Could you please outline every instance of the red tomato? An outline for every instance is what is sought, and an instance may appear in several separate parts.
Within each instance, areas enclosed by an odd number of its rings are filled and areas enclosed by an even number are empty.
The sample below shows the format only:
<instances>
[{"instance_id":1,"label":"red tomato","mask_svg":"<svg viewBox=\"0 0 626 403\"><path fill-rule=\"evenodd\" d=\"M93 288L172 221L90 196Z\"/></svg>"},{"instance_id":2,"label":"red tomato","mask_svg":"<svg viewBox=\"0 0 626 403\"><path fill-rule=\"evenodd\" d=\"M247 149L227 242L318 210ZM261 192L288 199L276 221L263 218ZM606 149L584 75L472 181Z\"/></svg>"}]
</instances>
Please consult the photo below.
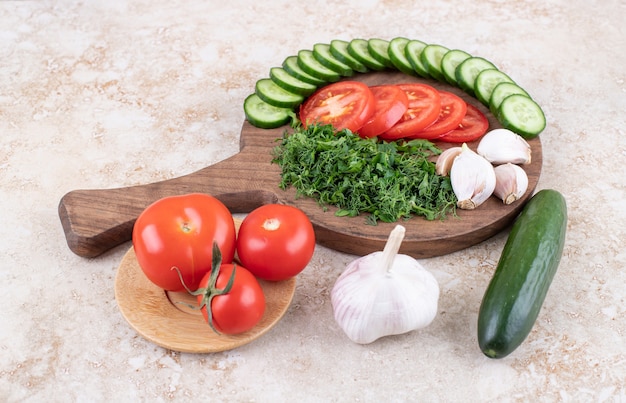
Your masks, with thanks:
<instances>
[{"instance_id":1,"label":"red tomato","mask_svg":"<svg viewBox=\"0 0 626 403\"><path fill-rule=\"evenodd\" d=\"M160 199L146 208L137 219L133 228L132 241L139 265L149 280L158 286L169 291L185 291L175 267L179 269L186 287L192 290L197 289L202 278L211 270L213 242L217 242L222 254L224 262L231 262L234 256L236 243L236 233L232 216L228 209L217 198L204 194L195 193L179 196L173 196Z\"/></svg>"},{"instance_id":2,"label":"red tomato","mask_svg":"<svg viewBox=\"0 0 626 403\"><path fill-rule=\"evenodd\" d=\"M467 107L467 111L465 116L457 128L445 134L436 140L440 141L458 143L469 142L477 139L485 134L489 128L489 124L488 120L480 110L472 105L468 104Z\"/></svg>"},{"instance_id":3,"label":"red tomato","mask_svg":"<svg viewBox=\"0 0 626 403\"><path fill-rule=\"evenodd\" d=\"M313 254L315 246L315 236L312 224L306 214L296 207L276 204L268 204L255 209L244 218L239 229L237 241L237 252L239 259L244 266L257 277L265 280L274 281L284 280L297 275L307 266Z\"/></svg>"},{"instance_id":4,"label":"red tomato","mask_svg":"<svg viewBox=\"0 0 626 403\"><path fill-rule=\"evenodd\" d=\"M200 290L204 288L205 292L196 296L199 305L205 319L217 332L230 335L242 333L252 329L262 319L266 305L264 293L259 283L252 273L242 266L232 264L221 264L213 289L211 291L211 272L207 273L200 283ZM235 272L232 286L226 293L219 295L219 290L225 290L234 270ZM207 309L210 304L210 311ZM216 290L218 294L213 294Z\"/></svg>"},{"instance_id":5,"label":"red tomato","mask_svg":"<svg viewBox=\"0 0 626 403\"><path fill-rule=\"evenodd\" d=\"M379 85L370 87L375 99L376 103L375 111L372 117L358 130L358 134L364 138L369 138L377 136L383 133L389 129L400 120L406 111L408 106L408 99L406 93L401 89L394 85Z\"/></svg>"},{"instance_id":6,"label":"red tomato","mask_svg":"<svg viewBox=\"0 0 626 403\"><path fill-rule=\"evenodd\" d=\"M300 108L300 119L305 127L311 124L332 124L336 130L348 129L355 132L371 117L375 109L375 101L373 93L366 84L355 81L340 81L323 87L310 96Z\"/></svg>"},{"instance_id":7,"label":"red tomato","mask_svg":"<svg viewBox=\"0 0 626 403\"><path fill-rule=\"evenodd\" d=\"M467 104L463 99L452 93L444 91L439 91L441 102L441 108L437 120L426 128L411 136L408 138L434 139L454 129L459 125L466 113L467 109Z\"/></svg>"},{"instance_id":8,"label":"red tomato","mask_svg":"<svg viewBox=\"0 0 626 403\"><path fill-rule=\"evenodd\" d=\"M441 107L441 101L439 92L433 87L425 84L415 83L408 83L406 84L399 84L396 86L404 91L408 99L408 108L400 120L392 127L379 137L386 140L395 140L410 136L415 134L429 126L438 118Z\"/></svg>"}]
</instances>

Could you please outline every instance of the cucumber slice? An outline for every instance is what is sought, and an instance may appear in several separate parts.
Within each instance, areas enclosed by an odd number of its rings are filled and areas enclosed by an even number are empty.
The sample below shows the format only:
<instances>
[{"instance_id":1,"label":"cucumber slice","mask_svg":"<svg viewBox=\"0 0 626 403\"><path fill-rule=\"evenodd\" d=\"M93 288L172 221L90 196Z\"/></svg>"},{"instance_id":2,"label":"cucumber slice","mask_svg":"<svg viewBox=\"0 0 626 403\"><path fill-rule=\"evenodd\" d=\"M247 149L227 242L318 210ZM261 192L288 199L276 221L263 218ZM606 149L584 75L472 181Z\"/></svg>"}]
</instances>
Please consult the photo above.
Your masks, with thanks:
<instances>
[{"instance_id":1,"label":"cucumber slice","mask_svg":"<svg viewBox=\"0 0 626 403\"><path fill-rule=\"evenodd\" d=\"M289 56L283 61L282 67L291 75L300 80L316 86L320 86L326 84L326 81L313 76L309 74L302 70L298 64L298 60L297 56Z\"/></svg>"},{"instance_id":2,"label":"cucumber slice","mask_svg":"<svg viewBox=\"0 0 626 403\"><path fill-rule=\"evenodd\" d=\"M255 127L266 129L273 129L284 125L288 123L294 114L290 109L284 108L279 108L271 105L265 102L255 93L253 93L244 100L244 112L248 121Z\"/></svg>"},{"instance_id":3,"label":"cucumber slice","mask_svg":"<svg viewBox=\"0 0 626 403\"><path fill-rule=\"evenodd\" d=\"M360 62L348 53L348 48L349 42L342 40L332 40L330 43L330 53L334 56L340 61L344 63L357 72L364 73L368 72L369 70L364 64Z\"/></svg>"},{"instance_id":4,"label":"cucumber slice","mask_svg":"<svg viewBox=\"0 0 626 403\"><path fill-rule=\"evenodd\" d=\"M481 71L476 78L474 85L474 91L478 100L488 107L493 90L497 84L504 82L515 83L508 75L497 69L486 69Z\"/></svg>"},{"instance_id":5,"label":"cucumber slice","mask_svg":"<svg viewBox=\"0 0 626 403\"><path fill-rule=\"evenodd\" d=\"M446 81L452 85L459 86L455 76L455 72L458 65L465 60L472 56L468 53L458 49L454 49L449 51L445 54L441 60L441 68Z\"/></svg>"},{"instance_id":6,"label":"cucumber slice","mask_svg":"<svg viewBox=\"0 0 626 403\"><path fill-rule=\"evenodd\" d=\"M440 81L445 81L445 77L443 74L441 66L441 61L443 57L450 49L441 45L434 44L430 44L425 47L421 53L420 56L422 63L428 72L430 76Z\"/></svg>"},{"instance_id":7,"label":"cucumber slice","mask_svg":"<svg viewBox=\"0 0 626 403\"><path fill-rule=\"evenodd\" d=\"M395 68L404 73L408 75L416 75L415 71L406 56L405 52L406 46L409 41L409 39L402 37L396 37L390 41L388 49L389 57L391 61Z\"/></svg>"},{"instance_id":8,"label":"cucumber slice","mask_svg":"<svg viewBox=\"0 0 626 403\"><path fill-rule=\"evenodd\" d=\"M410 40L407 44L405 48L405 55L409 61L416 73L420 76L427 78L431 78L426 68L423 64L420 56L423 50L428 44L418 40Z\"/></svg>"},{"instance_id":9,"label":"cucumber slice","mask_svg":"<svg viewBox=\"0 0 626 403\"><path fill-rule=\"evenodd\" d=\"M487 60L481 57L470 57L459 64L455 72L455 76L459 87L469 94L475 97L474 89L474 85L477 75L483 70L497 68L494 64Z\"/></svg>"},{"instance_id":10,"label":"cucumber slice","mask_svg":"<svg viewBox=\"0 0 626 403\"><path fill-rule=\"evenodd\" d=\"M270 78L279 86L287 91L292 93L301 95L306 97L312 94L318 87L298 79L291 75L281 67L272 67L270 70Z\"/></svg>"},{"instance_id":11,"label":"cucumber slice","mask_svg":"<svg viewBox=\"0 0 626 403\"><path fill-rule=\"evenodd\" d=\"M313 54L316 59L324 66L338 73L342 76L351 76L355 73L348 65L339 60L331 54L330 49L330 45L326 44L318 43L313 46Z\"/></svg>"},{"instance_id":12,"label":"cucumber slice","mask_svg":"<svg viewBox=\"0 0 626 403\"><path fill-rule=\"evenodd\" d=\"M385 69L385 65L379 62L373 57L369 51L368 46L368 41L364 39L357 38L350 41L347 49L350 55L363 64L370 70L380 71Z\"/></svg>"},{"instance_id":13,"label":"cucumber slice","mask_svg":"<svg viewBox=\"0 0 626 403\"><path fill-rule=\"evenodd\" d=\"M368 50L374 59L388 68L395 68L394 64L392 63L390 59L388 50L389 46L389 41L377 38L373 38L368 40Z\"/></svg>"},{"instance_id":14,"label":"cucumber slice","mask_svg":"<svg viewBox=\"0 0 626 403\"><path fill-rule=\"evenodd\" d=\"M494 116L497 116L498 110L502 101L510 95L516 94L520 94L526 96L530 98L530 95L523 89L516 84L507 82L503 82L496 85L492 92L489 102L489 106L490 110Z\"/></svg>"},{"instance_id":15,"label":"cucumber slice","mask_svg":"<svg viewBox=\"0 0 626 403\"><path fill-rule=\"evenodd\" d=\"M513 94L505 98L502 102L499 108L497 117L503 127L515 132L526 139L531 139L538 136L544 129L546 125L546 121L545 116L540 106L530 98L524 95L518 94Z\"/></svg>"},{"instance_id":16,"label":"cucumber slice","mask_svg":"<svg viewBox=\"0 0 626 403\"><path fill-rule=\"evenodd\" d=\"M299 105L304 101L304 96L290 92L282 88L269 78L265 78L257 81L255 87L255 92L260 99L273 106L280 108L294 108Z\"/></svg>"},{"instance_id":17,"label":"cucumber slice","mask_svg":"<svg viewBox=\"0 0 626 403\"><path fill-rule=\"evenodd\" d=\"M335 82L342 78L340 74L326 67L319 62L314 56L312 50L300 50L298 53L298 65L307 73L311 75L327 82Z\"/></svg>"}]
</instances>

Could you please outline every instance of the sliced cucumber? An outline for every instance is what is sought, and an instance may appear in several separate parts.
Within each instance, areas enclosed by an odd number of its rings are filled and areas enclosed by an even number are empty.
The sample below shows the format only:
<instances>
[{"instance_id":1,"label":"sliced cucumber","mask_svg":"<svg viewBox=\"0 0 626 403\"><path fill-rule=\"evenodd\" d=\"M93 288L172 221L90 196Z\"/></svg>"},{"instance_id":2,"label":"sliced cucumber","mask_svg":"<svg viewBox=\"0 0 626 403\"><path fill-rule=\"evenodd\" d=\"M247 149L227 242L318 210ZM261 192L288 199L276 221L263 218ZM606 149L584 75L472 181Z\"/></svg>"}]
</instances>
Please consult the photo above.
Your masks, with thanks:
<instances>
[{"instance_id":1,"label":"sliced cucumber","mask_svg":"<svg viewBox=\"0 0 626 403\"><path fill-rule=\"evenodd\" d=\"M272 67L270 70L270 78L280 87L292 93L298 94L306 97L312 94L318 87L314 85L301 80L288 73L284 68L278 67Z\"/></svg>"},{"instance_id":2,"label":"sliced cucumber","mask_svg":"<svg viewBox=\"0 0 626 403\"><path fill-rule=\"evenodd\" d=\"M455 76L459 87L471 95L475 97L474 89L474 85L477 75L483 70L497 68L494 64L487 60L481 57L470 57L459 64L455 72Z\"/></svg>"},{"instance_id":3,"label":"sliced cucumber","mask_svg":"<svg viewBox=\"0 0 626 403\"><path fill-rule=\"evenodd\" d=\"M503 127L515 132L526 139L531 139L538 136L544 129L546 125L546 121L545 116L540 106L530 98L524 95L518 94L513 94L505 98L499 106L497 117Z\"/></svg>"},{"instance_id":4,"label":"sliced cucumber","mask_svg":"<svg viewBox=\"0 0 626 403\"><path fill-rule=\"evenodd\" d=\"M390 59L388 50L389 46L389 41L377 38L373 38L368 40L368 49L373 58L383 65L388 68L396 68Z\"/></svg>"},{"instance_id":5,"label":"sliced cucumber","mask_svg":"<svg viewBox=\"0 0 626 403\"><path fill-rule=\"evenodd\" d=\"M405 48L405 55L409 61L416 73L420 76L426 78L430 78L429 74L426 68L423 64L420 56L423 50L428 44L418 40L410 40L407 44Z\"/></svg>"},{"instance_id":6,"label":"sliced cucumber","mask_svg":"<svg viewBox=\"0 0 626 403\"><path fill-rule=\"evenodd\" d=\"M515 83L508 75L497 69L486 69L481 71L476 78L474 85L474 91L477 99L485 105L488 106L493 90L497 84L504 82Z\"/></svg>"},{"instance_id":7,"label":"sliced cucumber","mask_svg":"<svg viewBox=\"0 0 626 403\"><path fill-rule=\"evenodd\" d=\"M385 65L379 62L373 57L369 51L368 46L368 40L357 38L350 41L347 49L350 55L363 64L370 70L380 71L385 69Z\"/></svg>"},{"instance_id":8,"label":"sliced cucumber","mask_svg":"<svg viewBox=\"0 0 626 403\"><path fill-rule=\"evenodd\" d=\"M327 82L335 82L340 80L341 76L340 74L326 67L319 62L314 56L312 50L300 50L298 53L298 65L307 73L311 75Z\"/></svg>"},{"instance_id":9,"label":"sliced cucumber","mask_svg":"<svg viewBox=\"0 0 626 403\"><path fill-rule=\"evenodd\" d=\"M287 124L293 116L293 112L289 109L285 108L279 108L271 105L262 100L256 93L253 93L244 100L244 112L248 121L255 127L266 129L273 129Z\"/></svg>"},{"instance_id":10,"label":"sliced cucumber","mask_svg":"<svg viewBox=\"0 0 626 403\"><path fill-rule=\"evenodd\" d=\"M452 49L445 54L441 60L441 68L446 81L452 85L459 86L455 75L456 69L460 63L472 56L468 53L458 49Z\"/></svg>"},{"instance_id":11,"label":"sliced cucumber","mask_svg":"<svg viewBox=\"0 0 626 403\"><path fill-rule=\"evenodd\" d=\"M334 56L340 61L344 63L357 72L364 73L368 72L369 70L364 64L360 62L351 55L349 54L348 49L349 42L342 40L332 40L330 43L330 53Z\"/></svg>"},{"instance_id":12,"label":"sliced cucumber","mask_svg":"<svg viewBox=\"0 0 626 403\"><path fill-rule=\"evenodd\" d=\"M353 75L354 73L353 69L346 64L336 58L330 51L330 45L326 44L318 43L313 46L313 56L324 66L336 72L342 76L348 77Z\"/></svg>"},{"instance_id":13,"label":"sliced cucumber","mask_svg":"<svg viewBox=\"0 0 626 403\"><path fill-rule=\"evenodd\" d=\"M290 92L282 88L269 78L265 78L257 81L255 87L255 92L259 98L269 104L278 108L294 108L299 105L304 101L304 96Z\"/></svg>"},{"instance_id":14,"label":"sliced cucumber","mask_svg":"<svg viewBox=\"0 0 626 403\"><path fill-rule=\"evenodd\" d=\"M298 64L298 56L289 56L283 61L282 67L290 74L296 78L303 81L316 86L320 86L326 84L326 81L319 78L313 76L305 72Z\"/></svg>"},{"instance_id":15,"label":"sliced cucumber","mask_svg":"<svg viewBox=\"0 0 626 403\"><path fill-rule=\"evenodd\" d=\"M489 106L490 110L494 116L497 116L498 110L501 103L504 99L510 95L517 94L525 95L530 98L530 95L523 89L516 84L507 82L503 82L496 85L493 90L489 102Z\"/></svg>"},{"instance_id":16,"label":"sliced cucumber","mask_svg":"<svg viewBox=\"0 0 626 403\"><path fill-rule=\"evenodd\" d=\"M395 68L404 73L408 75L416 75L415 71L406 56L405 51L407 43L410 41L408 38L400 37L396 37L390 41L388 49L389 57L391 61Z\"/></svg>"},{"instance_id":17,"label":"sliced cucumber","mask_svg":"<svg viewBox=\"0 0 626 403\"><path fill-rule=\"evenodd\" d=\"M441 61L443 57L449 50L448 48L441 45L435 44L430 44L425 47L421 53L420 58L424 66L428 72L430 76L440 81L445 81L445 77L442 72Z\"/></svg>"}]
</instances>

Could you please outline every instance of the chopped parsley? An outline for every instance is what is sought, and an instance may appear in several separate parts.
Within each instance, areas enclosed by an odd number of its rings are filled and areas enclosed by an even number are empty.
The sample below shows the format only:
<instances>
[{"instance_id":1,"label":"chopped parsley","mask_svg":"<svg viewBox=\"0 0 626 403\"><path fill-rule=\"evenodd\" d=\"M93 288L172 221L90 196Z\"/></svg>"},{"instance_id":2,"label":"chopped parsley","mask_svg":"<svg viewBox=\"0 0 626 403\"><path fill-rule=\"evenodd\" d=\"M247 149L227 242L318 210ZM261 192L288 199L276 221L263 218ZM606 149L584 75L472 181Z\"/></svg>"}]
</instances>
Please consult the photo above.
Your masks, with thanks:
<instances>
[{"instance_id":1,"label":"chopped parsley","mask_svg":"<svg viewBox=\"0 0 626 403\"><path fill-rule=\"evenodd\" d=\"M425 140L386 142L375 139L363 139L348 130L337 131L330 125L310 125L305 129L300 126L291 134L285 133L279 146L274 148L273 159L282 169L280 186L283 190L293 185L298 195L315 198L323 206L337 206L336 215L353 217L363 213L369 213L367 223L375 226L378 221L392 222L418 215L430 220L437 218L445 218L448 212L455 212L456 199L449 178L435 174L435 164L428 159L442 152L432 142Z\"/></svg>"}]
</instances>

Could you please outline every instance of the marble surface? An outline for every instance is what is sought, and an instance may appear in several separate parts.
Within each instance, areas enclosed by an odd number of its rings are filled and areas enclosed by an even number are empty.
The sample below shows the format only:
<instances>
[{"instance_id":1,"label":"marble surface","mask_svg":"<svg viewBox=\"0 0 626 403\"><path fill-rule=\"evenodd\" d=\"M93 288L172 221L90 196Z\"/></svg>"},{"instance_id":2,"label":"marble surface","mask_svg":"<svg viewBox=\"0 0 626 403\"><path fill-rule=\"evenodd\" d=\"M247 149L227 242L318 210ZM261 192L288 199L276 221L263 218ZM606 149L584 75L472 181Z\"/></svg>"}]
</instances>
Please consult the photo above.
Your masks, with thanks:
<instances>
[{"instance_id":1,"label":"marble surface","mask_svg":"<svg viewBox=\"0 0 626 403\"><path fill-rule=\"evenodd\" d=\"M626 4L623 0L437 1L420 4L409 0L309 1L135 1L0 1L0 179L2 222L0 229L0 401L257 401L475 401L626 402L626 276L624 186L626 86ZM555 188L565 195L570 212L563 259L536 324L524 345L503 360L489 360L477 349L476 313L507 236L505 232L467 250L421 261L437 278L442 288L438 316L429 328L362 346L351 343L334 322L328 294L335 280L352 257L319 246L308 268L300 275L293 304L281 322L260 340L232 351L204 355L184 354L160 348L139 336L120 315L114 296L114 276L128 243L94 259L79 258L68 249L57 214L58 201L68 191L80 188L105 188L141 184L184 175L235 154L243 118L242 103L258 79L295 52L334 39L405 37L462 49L490 59L522 85L543 106L549 123L542 137L544 164L538 188Z\"/></svg>"}]
</instances>

